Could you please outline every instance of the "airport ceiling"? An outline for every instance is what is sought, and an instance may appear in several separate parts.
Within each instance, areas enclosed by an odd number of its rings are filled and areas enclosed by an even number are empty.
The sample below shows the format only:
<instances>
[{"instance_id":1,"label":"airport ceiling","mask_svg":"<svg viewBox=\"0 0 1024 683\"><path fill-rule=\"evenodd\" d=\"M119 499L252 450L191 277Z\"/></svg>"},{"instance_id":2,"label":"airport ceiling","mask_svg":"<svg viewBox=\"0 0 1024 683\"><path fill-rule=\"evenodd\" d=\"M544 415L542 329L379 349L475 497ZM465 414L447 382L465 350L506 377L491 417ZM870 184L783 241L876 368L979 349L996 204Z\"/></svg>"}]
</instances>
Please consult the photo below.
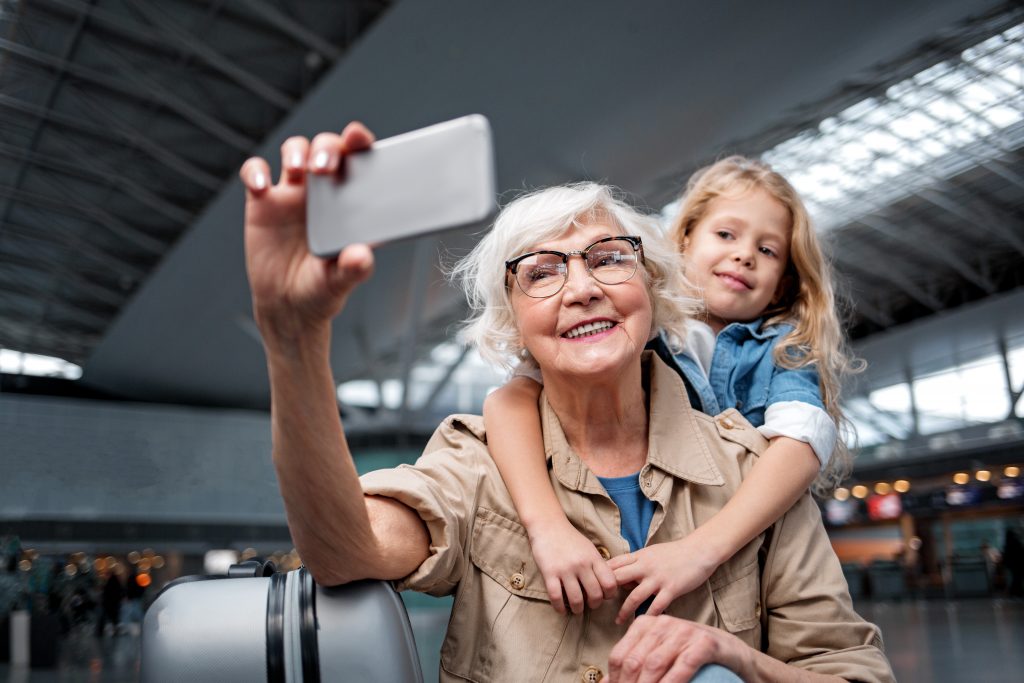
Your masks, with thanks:
<instances>
[{"instance_id":1,"label":"airport ceiling","mask_svg":"<svg viewBox=\"0 0 1024 683\"><path fill-rule=\"evenodd\" d=\"M82 365L86 386L126 399L243 407L267 407L265 364L249 308L241 244L242 192L235 171L253 153L271 158L287 135L339 128L350 119L363 119L382 137L475 111L489 116L495 133L499 190L503 193L585 178L613 182L656 209L672 199L692 169L726 152L762 154L799 135L817 137L867 99L892 103L907 80L936 63L959 65L979 77L1007 78L983 62L964 64L962 50L1024 23L1022 4L962 0L723 2L482 2L478 0L306 0L0 0L0 348L57 356ZM1024 285L1024 124L1018 119L1002 128L983 127L955 156L933 154L922 172L854 189L856 209L840 215L824 232L851 300L851 332L858 338ZM437 261L466 252L483 225L379 249L377 272L335 324L333 359L337 379L402 377L414 360L448 337L464 312L461 295L442 280ZM1003 55L1021 75L1005 85L1005 107L1024 109L1024 40ZM818 164L799 151L788 163L799 172ZM927 145L910 131L899 142L909 150ZM867 137L884 124L859 121ZM946 131L959 128L956 117L940 122ZM985 111L967 110L967 115L985 123ZM939 97L956 96L932 84Z\"/></svg>"}]
</instances>

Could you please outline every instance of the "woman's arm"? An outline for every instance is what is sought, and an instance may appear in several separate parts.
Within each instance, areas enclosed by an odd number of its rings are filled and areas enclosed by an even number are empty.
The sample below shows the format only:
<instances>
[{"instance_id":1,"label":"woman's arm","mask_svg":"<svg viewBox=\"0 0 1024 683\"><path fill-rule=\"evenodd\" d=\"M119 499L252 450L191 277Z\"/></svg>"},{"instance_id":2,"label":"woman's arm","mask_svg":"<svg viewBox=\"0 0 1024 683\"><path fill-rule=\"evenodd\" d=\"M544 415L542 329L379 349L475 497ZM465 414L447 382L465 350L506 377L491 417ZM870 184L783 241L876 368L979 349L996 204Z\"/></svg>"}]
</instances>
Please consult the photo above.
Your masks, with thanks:
<instances>
[{"instance_id":1,"label":"woman's arm","mask_svg":"<svg viewBox=\"0 0 1024 683\"><path fill-rule=\"evenodd\" d=\"M426 529L413 511L398 503L364 498L339 419L329 357L331 320L340 312L353 289L370 275L374 263L371 251L361 244L347 248L334 260L324 260L310 254L306 241L305 210L305 172L335 173L342 155L369 147L374 136L359 124L350 124L341 135L321 134L311 142L295 136L282 145L282 174L277 184L271 184L268 163L255 157L245 163L239 173L247 190L245 224L246 260L255 318L264 342L271 385L273 456L291 530L299 554L320 584L335 584L362 578L397 578L408 574L427 557Z\"/></svg>"},{"instance_id":2,"label":"woman's arm","mask_svg":"<svg viewBox=\"0 0 1024 683\"><path fill-rule=\"evenodd\" d=\"M617 619L622 624L652 595L656 596L646 613L653 616L662 613L675 598L692 590L705 582L715 569L777 520L797 501L817 475L819 462L809 444L784 437L776 437L760 457L727 504L710 519L685 538L668 543L656 544L629 554L616 557L609 561L619 585L638 584L624 602Z\"/></svg>"},{"instance_id":3,"label":"woman's arm","mask_svg":"<svg viewBox=\"0 0 1024 683\"><path fill-rule=\"evenodd\" d=\"M596 549L568 520L554 493L547 470L537 403L541 386L526 377L515 377L502 387L490 394L484 402L484 417L489 450L496 464L530 538L532 554L544 579L552 606L560 613L565 613L566 601L574 614L582 612L584 603L595 609L604 600L615 596L617 588L614 576Z\"/></svg>"}]
</instances>

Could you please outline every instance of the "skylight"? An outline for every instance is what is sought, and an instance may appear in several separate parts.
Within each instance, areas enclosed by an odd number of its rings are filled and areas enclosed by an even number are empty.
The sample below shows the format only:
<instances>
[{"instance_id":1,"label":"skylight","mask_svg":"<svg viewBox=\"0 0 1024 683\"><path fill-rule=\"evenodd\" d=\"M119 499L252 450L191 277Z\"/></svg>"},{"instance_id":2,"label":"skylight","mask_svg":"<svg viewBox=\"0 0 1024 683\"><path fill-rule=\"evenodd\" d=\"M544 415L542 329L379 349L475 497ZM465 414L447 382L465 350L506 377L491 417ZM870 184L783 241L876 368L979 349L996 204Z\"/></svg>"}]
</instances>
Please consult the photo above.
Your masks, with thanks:
<instances>
[{"instance_id":1,"label":"skylight","mask_svg":"<svg viewBox=\"0 0 1024 683\"><path fill-rule=\"evenodd\" d=\"M835 228L978 164L988 162L1024 144L1024 24L1019 24L962 52L959 58L942 62L888 88L884 96L865 99L766 152L762 157L791 181L804 198L820 230Z\"/></svg>"},{"instance_id":2,"label":"skylight","mask_svg":"<svg viewBox=\"0 0 1024 683\"><path fill-rule=\"evenodd\" d=\"M989 162L1024 144L1024 24L1020 24L963 51L958 58L942 62L888 88L883 96L867 98L822 121L816 128L805 130L764 153L761 157L790 180L804 199L819 231L834 229L979 164ZM661 210L668 221L679 205L675 201Z\"/></svg>"},{"instance_id":3,"label":"skylight","mask_svg":"<svg viewBox=\"0 0 1024 683\"><path fill-rule=\"evenodd\" d=\"M83 373L79 366L59 358L15 351L7 349L0 349L0 370L4 373L48 377L57 377L74 380L79 379Z\"/></svg>"}]
</instances>

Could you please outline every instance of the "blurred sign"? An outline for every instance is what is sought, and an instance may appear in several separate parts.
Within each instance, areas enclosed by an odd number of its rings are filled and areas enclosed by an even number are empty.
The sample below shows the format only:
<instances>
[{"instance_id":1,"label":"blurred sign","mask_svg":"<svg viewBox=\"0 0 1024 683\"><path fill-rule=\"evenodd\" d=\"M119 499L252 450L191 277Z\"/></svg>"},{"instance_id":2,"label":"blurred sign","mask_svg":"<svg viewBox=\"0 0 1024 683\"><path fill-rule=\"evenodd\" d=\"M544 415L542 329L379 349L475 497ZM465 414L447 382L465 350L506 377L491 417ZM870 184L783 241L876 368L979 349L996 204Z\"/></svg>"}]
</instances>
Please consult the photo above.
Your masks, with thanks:
<instances>
[{"instance_id":1,"label":"blurred sign","mask_svg":"<svg viewBox=\"0 0 1024 683\"><path fill-rule=\"evenodd\" d=\"M997 498L1001 500L1016 500L1024 498L1024 482L1016 481L1002 481L997 488Z\"/></svg>"},{"instance_id":2,"label":"blurred sign","mask_svg":"<svg viewBox=\"0 0 1024 683\"><path fill-rule=\"evenodd\" d=\"M856 516L858 509L857 500L852 498L843 501L832 499L826 500L824 505L826 521L830 524L836 526L842 526L850 523Z\"/></svg>"},{"instance_id":3,"label":"blurred sign","mask_svg":"<svg viewBox=\"0 0 1024 683\"><path fill-rule=\"evenodd\" d=\"M887 520L899 518L902 512L902 507L899 493L890 493L882 495L872 495L867 500L867 509L869 519L877 521L880 520Z\"/></svg>"},{"instance_id":4,"label":"blurred sign","mask_svg":"<svg viewBox=\"0 0 1024 683\"><path fill-rule=\"evenodd\" d=\"M950 485L946 490L945 500L947 505L959 507L975 505L981 501L981 488L973 486Z\"/></svg>"}]
</instances>

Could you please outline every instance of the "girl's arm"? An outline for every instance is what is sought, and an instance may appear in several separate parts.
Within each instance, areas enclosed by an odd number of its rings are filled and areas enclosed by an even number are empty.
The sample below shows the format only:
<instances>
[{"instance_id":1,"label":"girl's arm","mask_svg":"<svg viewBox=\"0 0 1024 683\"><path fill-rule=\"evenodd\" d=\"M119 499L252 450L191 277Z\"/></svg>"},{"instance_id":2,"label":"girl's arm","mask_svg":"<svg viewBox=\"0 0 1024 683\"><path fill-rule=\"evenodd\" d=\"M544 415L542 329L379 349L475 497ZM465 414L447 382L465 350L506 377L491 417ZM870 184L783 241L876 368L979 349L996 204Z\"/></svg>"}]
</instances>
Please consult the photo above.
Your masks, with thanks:
<instances>
[{"instance_id":1,"label":"girl's arm","mask_svg":"<svg viewBox=\"0 0 1024 683\"><path fill-rule=\"evenodd\" d=\"M634 583L639 584L625 600L617 618L617 623L623 623L652 595L656 596L646 613L653 616L662 613L675 598L692 590L705 582L715 569L782 516L800 497L817 475L820 462L809 444L786 437L775 437L758 460L728 503L710 519L685 538L668 543L656 544L633 553L612 558L609 562L619 585Z\"/></svg>"},{"instance_id":2,"label":"girl's arm","mask_svg":"<svg viewBox=\"0 0 1024 683\"><path fill-rule=\"evenodd\" d=\"M573 613L582 613L584 602L592 608L598 607L602 601L615 596L618 588L614 575L596 549L568 520L554 493L547 470L537 403L540 391L538 383L525 377L516 377L489 395L484 402L484 418L489 451L497 466L528 534L534 558L543 577L552 606L561 614L565 614L567 602Z\"/></svg>"}]
</instances>

